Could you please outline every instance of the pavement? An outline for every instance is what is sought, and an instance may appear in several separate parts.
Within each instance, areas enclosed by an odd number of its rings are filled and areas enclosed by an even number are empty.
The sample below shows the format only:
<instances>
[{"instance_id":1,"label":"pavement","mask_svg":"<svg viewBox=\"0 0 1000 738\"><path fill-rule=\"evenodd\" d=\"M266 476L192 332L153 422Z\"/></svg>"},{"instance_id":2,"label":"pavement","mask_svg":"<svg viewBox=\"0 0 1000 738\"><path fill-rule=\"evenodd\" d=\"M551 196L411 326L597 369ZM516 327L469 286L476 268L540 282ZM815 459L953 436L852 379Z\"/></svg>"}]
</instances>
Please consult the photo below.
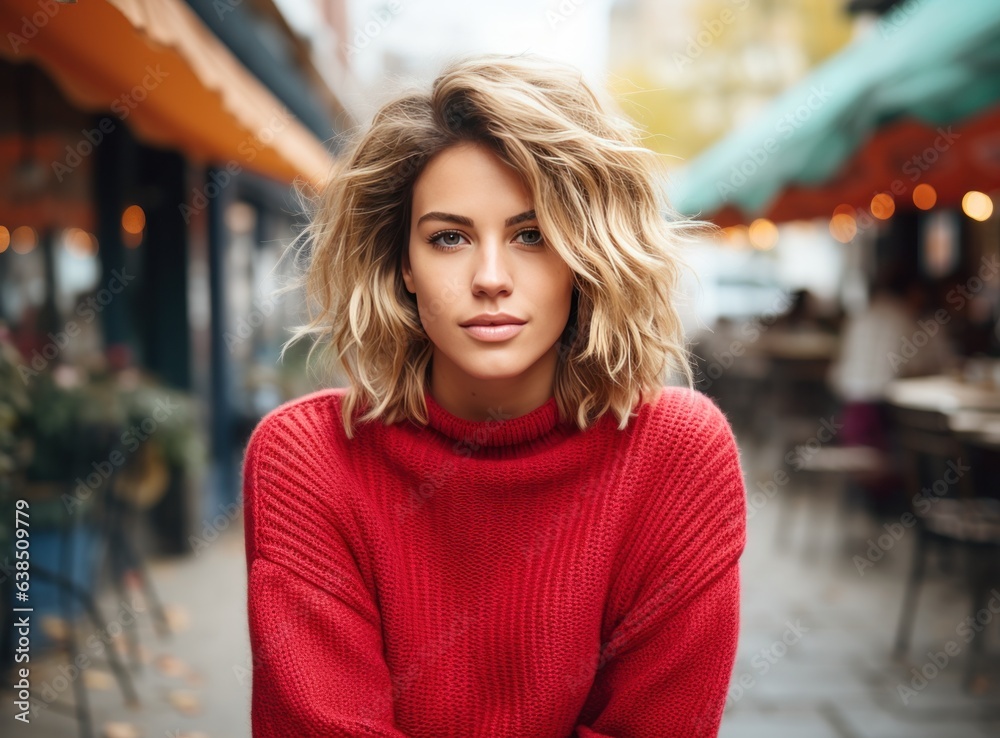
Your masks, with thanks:
<instances>
[{"instance_id":1,"label":"pavement","mask_svg":"<svg viewBox=\"0 0 1000 738\"><path fill-rule=\"evenodd\" d=\"M874 518L843 504L843 488L832 480L801 471L778 475L782 448L752 445L739 439L749 496L748 545L743 559L741 640L720 738L980 738L1000 735L1000 581L985 625L968 626L971 604L957 573L944 574L933 558L918 601L911 645L904 660L893 660L891 652L913 550L913 532L898 520ZM975 638L983 638L986 652L969 693L962 689L967 655Z\"/></svg>"},{"instance_id":2,"label":"pavement","mask_svg":"<svg viewBox=\"0 0 1000 738\"><path fill-rule=\"evenodd\" d=\"M932 567L920 600L912 646L906 659L897 663L890 653L914 536L907 530L869 555L869 539L877 542L887 522L861 517L849 526L838 515L836 487L798 473L781 486L770 486L781 452L741 441L748 490L760 492L752 503L744 558L741 642L720 736L728 738L975 738L1000 735L1000 599L994 603L997 614L978 632L962 626L970 606L958 578ZM0 735L40 738L80 735L75 720L50 701L72 703L74 677L84 679L96 735L112 738L245 738L249 736L250 660L245 611L246 584L240 521L235 521L188 557L153 559L150 576L166 609L172 633L162 638L154 630L149 603L135 590L122 599L106 592L100 604L110 623L107 634L79 625L78 641L90 662L80 678L68 668L65 653L33 654L33 698L47 707L37 710L27 727L14 719L13 692L2 691ZM129 657L120 625L137 622L141 670L131 676L141 704L128 707L106 664L105 642ZM990 656L969 693L962 688L970 635L983 639ZM58 638L60 622L47 622L46 632ZM784 544L777 534L779 529L789 534Z\"/></svg>"},{"instance_id":3,"label":"pavement","mask_svg":"<svg viewBox=\"0 0 1000 738\"><path fill-rule=\"evenodd\" d=\"M189 556L153 559L149 563L149 574L166 614L170 630L165 637L156 632L151 603L133 586L123 599L106 592L99 603L108 626L101 630L81 622L77 629L78 653L86 658L86 667L80 672L88 695L95 738L245 738L250 735L249 713L251 664L245 610L246 586L242 528L238 520L231 523ZM72 710L74 681L79 678L68 662L66 653L53 650L32 657L32 693L37 707L28 726L14 719L13 693L4 690L0 707L0 735L38 738L83 736L74 717L65 713L63 704ZM134 621L138 637L138 670L129 670L140 704L128 705L108 666L107 651L113 646L127 664L131 662L124 628ZM50 636L58 637L62 621L50 621L42 625Z\"/></svg>"}]
</instances>

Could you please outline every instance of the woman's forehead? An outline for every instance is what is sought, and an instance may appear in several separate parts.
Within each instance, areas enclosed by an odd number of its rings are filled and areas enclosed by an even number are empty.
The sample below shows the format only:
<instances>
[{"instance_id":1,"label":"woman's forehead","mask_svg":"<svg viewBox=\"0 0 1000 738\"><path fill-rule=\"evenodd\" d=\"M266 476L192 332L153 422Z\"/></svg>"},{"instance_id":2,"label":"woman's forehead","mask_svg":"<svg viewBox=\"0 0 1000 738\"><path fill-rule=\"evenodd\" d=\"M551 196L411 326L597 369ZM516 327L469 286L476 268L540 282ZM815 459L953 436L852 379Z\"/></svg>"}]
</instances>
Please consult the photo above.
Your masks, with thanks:
<instances>
[{"instance_id":1,"label":"woman's forehead","mask_svg":"<svg viewBox=\"0 0 1000 738\"><path fill-rule=\"evenodd\" d=\"M473 222L461 223L468 226L475 225L477 220L487 219L492 222L504 222L533 208L531 195L521 175L486 147L462 145L444 150L430 160L418 177L413 188L413 211L415 225L428 213L435 212L459 216Z\"/></svg>"}]
</instances>

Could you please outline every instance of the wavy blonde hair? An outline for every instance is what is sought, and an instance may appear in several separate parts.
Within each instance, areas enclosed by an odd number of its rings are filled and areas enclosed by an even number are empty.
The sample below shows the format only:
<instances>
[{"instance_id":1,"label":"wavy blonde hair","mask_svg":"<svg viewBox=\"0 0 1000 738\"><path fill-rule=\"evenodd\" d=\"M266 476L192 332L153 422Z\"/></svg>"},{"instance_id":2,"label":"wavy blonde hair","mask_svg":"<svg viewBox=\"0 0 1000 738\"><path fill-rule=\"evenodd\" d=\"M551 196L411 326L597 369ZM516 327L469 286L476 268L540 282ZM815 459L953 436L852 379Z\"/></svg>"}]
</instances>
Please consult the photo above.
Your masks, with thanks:
<instances>
[{"instance_id":1,"label":"wavy blonde hair","mask_svg":"<svg viewBox=\"0 0 1000 738\"><path fill-rule=\"evenodd\" d=\"M378 109L368 130L357 133L310 204L316 209L302 234L309 261L296 286L304 288L309 323L293 327L293 335L282 349L307 335L314 338L306 363L318 346L324 367L345 372L350 384L341 411L347 438L353 438L352 419L357 409L360 420L428 422L424 396L433 347L419 320L415 296L406 291L401 270L403 250L408 248L413 184L430 158L462 141L484 144L521 174L532 197L541 232L575 274L570 318L559 342L554 392L562 420L570 418L583 430L611 410L623 430L637 402L652 400L666 368L677 372L693 387L692 370L675 301L682 262L678 253L681 242L712 227L707 223L679 218L666 202L658 155L642 145L639 130L599 97L575 68L535 54L480 54L451 61L427 90L405 92Z\"/></svg>"}]
</instances>

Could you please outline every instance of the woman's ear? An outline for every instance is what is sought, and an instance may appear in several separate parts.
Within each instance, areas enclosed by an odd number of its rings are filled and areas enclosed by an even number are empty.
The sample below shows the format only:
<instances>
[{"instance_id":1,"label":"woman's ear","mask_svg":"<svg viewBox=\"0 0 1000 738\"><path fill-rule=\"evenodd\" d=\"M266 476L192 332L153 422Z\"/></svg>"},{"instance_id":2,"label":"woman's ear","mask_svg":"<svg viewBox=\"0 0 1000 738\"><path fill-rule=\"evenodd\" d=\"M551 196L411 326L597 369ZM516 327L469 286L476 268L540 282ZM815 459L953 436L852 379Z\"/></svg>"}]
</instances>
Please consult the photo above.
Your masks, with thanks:
<instances>
[{"instance_id":1,"label":"woman's ear","mask_svg":"<svg viewBox=\"0 0 1000 738\"><path fill-rule=\"evenodd\" d=\"M410 262L409 263L408 247L404 245L401 256L401 269L404 282L406 288L410 293L415 294L415 289Z\"/></svg>"}]
</instances>

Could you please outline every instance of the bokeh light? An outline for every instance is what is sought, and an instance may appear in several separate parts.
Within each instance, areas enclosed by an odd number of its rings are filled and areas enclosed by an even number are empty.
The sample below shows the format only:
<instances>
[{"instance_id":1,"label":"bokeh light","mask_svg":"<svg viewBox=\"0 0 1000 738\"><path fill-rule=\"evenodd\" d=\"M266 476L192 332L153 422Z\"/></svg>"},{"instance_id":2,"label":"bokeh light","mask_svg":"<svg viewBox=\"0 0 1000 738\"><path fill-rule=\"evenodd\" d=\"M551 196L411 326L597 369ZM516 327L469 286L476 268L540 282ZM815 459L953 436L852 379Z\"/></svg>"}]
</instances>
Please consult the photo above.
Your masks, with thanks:
<instances>
[{"instance_id":1,"label":"bokeh light","mask_svg":"<svg viewBox=\"0 0 1000 738\"><path fill-rule=\"evenodd\" d=\"M854 238L857 232L857 224L855 218L851 215L844 213L836 213L831 219L829 229L832 236L838 241L842 243L848 243Z\"/></svg>"},{"instance_id":2,"label":"bokeh light","mask_svg":"<svg viewBox=\"0 0 1000 738\"><path fill-rule=\"evenodd\" d=\"M37 246L38 238L36 231L31 226L20 226L15 228L11 236L12 249L15 253L24 254L31 252Z\"/></svg>"},{"instance_id":3,"label":"bokeh light","mask_svg":"<svg viewBox=\"0 0 1000 738\"><path fill-rule=\"evenodd\" d=\"M912 196L913 202L916 207L923 210L928 210L934 207L937 201L937 192L931 185L924 183L916 186L913 191Z\"/></svg>"},{"instance_id":4,"label":"bokeh light","mask_svg":"<svg viewBox=\"0 0 1000 738\"><path fill-rule=\"evenodd\" d=\"M978 221L984 221L990 218L993 212L993 203L989 195L979 191L969 191L963 196L962 203L962 211L969 217Z\"/></svg>"},{"instance_id":5,"label":"bokeh light","mask_svg":"<svg viewBox=\"0 0 1000 738\"><path fill-rule=\"evenodd\" d=\"M772 249L776 244L778 239L778 228L772 221L766 218L760 218L753 221L749 226L748 233L750 243L755 249L766 250Z\"/></svg>"},{"instance_id":6,"label":"bokeh light","mask_svg":"<svg viewBox=\"0 0 1000 738\"><path fill-rule=\"evenodd\" d=\"M891 196L886 193L880 193L875 195L872 199L870 207L873 216L881 220L885 220L891 217L895 210L895 203Z\"/></svg>"}]
</instances>

